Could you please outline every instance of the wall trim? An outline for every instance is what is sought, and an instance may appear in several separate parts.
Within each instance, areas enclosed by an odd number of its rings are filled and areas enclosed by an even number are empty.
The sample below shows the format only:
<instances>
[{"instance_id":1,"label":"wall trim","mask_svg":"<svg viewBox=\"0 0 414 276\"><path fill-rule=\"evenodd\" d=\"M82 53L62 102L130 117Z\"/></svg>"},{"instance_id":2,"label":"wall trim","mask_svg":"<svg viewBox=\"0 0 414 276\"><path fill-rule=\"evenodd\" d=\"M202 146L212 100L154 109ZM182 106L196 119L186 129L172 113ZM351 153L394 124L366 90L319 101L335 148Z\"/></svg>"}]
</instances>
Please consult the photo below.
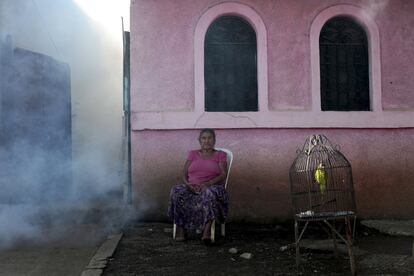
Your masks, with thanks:
<instances>
[{"instance_id":1,"label":"wall trim","mask_svg":"<svg viewBox=\"0 0 414 276\"><path fill-rule=\"evenodd\" d=\"M342 15L351 17L359 23L364 29L367 35L368 41L368 46L370 89L370 112L382 112L381 95L381 63L379 30L373 19L361 8L356 6L343 4L329 7L320 12L314 19L311 25L310 32L311 73L312 93L312 111L321 111L320 80L320 71L319 38L320 32L324 24L331 18Z\"/></svg>"},{"instance_id":2,"label":"wall trim","mask_svg":"<svg viewBox=\"0 0 414 276\"><path fill-rule=\"evenodd\" d=\"M205 88L204 81L204 44L206 31L213 21L219 17L226 15L233 15L241 17L250 23L253 28L256 32L257 44L257 70L258 92L258 112L268 111L268 98L267 47L267 32L264 23L255 10L248 6L243 4L232 2L224 2L209 8L199 19L195 28L194 41L194 60L195 64L194 68L195 90L195 112L203 112L205 105L204 92Z\"/></svg>"},{"instance_id":3,"label":"wall trim","mask_svg":"<svg viewBox=\"0 0 414 276\"><path fill-rule=\"evenodd\" d=\"M414 127L414 111L401 111L367 112L336 112L330 111L320 112L294 111L273 111L269 112L201 112L197 113L189 112L137 112L132 114L132 130L157 129L196 129L208 127L213 128L231 129L238 128L409 128Z\"/></svg>"}]
</instances>

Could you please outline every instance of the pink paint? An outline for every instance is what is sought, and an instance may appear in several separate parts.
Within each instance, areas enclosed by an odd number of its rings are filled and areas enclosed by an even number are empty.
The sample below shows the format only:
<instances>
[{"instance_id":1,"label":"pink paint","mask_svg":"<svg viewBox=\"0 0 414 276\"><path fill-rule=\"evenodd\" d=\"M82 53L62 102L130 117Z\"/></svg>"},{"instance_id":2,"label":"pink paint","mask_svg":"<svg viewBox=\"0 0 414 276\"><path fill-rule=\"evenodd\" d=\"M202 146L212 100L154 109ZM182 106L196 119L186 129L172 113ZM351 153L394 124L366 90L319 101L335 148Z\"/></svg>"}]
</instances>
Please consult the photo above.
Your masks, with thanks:
<instances>
[{"instance_id":1,"label":"pink paint","mask_svg":"<svg viewBox=\"0 0 414 276\"><path fill-rule=\"evenodd\" d=\"M393 0L379 9L372 9L372 1L341 0L279 0L249 0L237 1L193 0L155 1L135 0L131 7L131 77L134 174L134 204L143 214L164 219L170 187L178 182L187 151L197 147L198 129L206 127L217 128L218 146L231 149L236 156L229 183L231 202L231 218L255 221L271 221L275 218L291 218L288 170L295 157L296 149L302 146L307 135L322 133L335 143L341 145L341 150L352 164L359 217L367 218L411 218L414 213L414 187L410 181L414 176L413 142L414 136L414 92L414 53L411 49L414 42L414 33L410 31L414 21L414 1ZM259 112L204 112L203 48L205 32L214 19L225 14L238 15L247 20L256 31L258 40ZM319 76L319 32L326 21L339 14L353 17L366 31L369 41L371 112L324 112L320 111Z\"/></svg>"},{"instance_id":2,"label":"pink paint","mask_svg":"<svg viewBox=\"0 0 414 276\"><path fill-rule=\"evenodd\" d=\"M373 129L367 130L337 129L234 129L232 130L217 130L217 146L230 149L234 154L234 160L227 188L231 197L230 219L245 219L253 221L271 221L275 218L284 219L291 218L291 205L289 175L289 170L296 156L296 150L301 148L309 135L322 133L328 137L334 145L339 145L341 151L350 162L352 167L358 216L362 218L411 218L414 213L414 187L411 182L414 177L414 155L412 143L414 139L414 129ZM142 208L143 215L147 213L161 218L165 216L170 188L181 181L181 175L188 150L198 148L198 130L180 130L178 131L145 131L133 133L134 156L133 169L135 205Z\"/></svg>"},{"instance_id":3,"label":"pink paint","mask_svg":"<svg viewBox=\"0 0 414 276\"><path fill-rule=\"evenodd\" d=\"M132 99L133 115L132 126L134 130L153 129L182 129L206 127L223 128L285 128L296 127L300 128L315 127L329 128L333 127L376 128L414 127L412 95L411 91L414 68L403 61L395 62L403 56L408 60L414 59L414 54L408 50L398 56L390 54L386 56L380 52L381 45L390 51L391 40L384 37L383 33L388 34L391 28L396 28L395 19L391 20L392 14L387 17L378 10L374 16L366 7L354 5L352 0L348 4L332 5L327 1L297 2L281 1L276 4L271 1L226 2L210 5L211 1L198 0L184 6L180 1L165 2L161 5L147 1L137 1L132 7L131 39ZM203 112L204 96L203 59L204 35L210 23L220 15L234 14L242 17L249 21L257 33L258 41L259 112ZM323 25L328 19L338 15L348 15L358 21L365 29L369 38L370 56L371 98L372 112L320 112L318 34ZM402 4L398 1L390 1L386 10L399 15L394 18L401 18L398 9ZM391 90L382 91L383 79L399 79L388 86ZM381 73L381 67L388 68L390 63L395 64L392 71L387 69L388 75ZM411 17L407 15L401 19L407 28ZM409 42L414 39L414 35L406 33ZM414 5L403 4L406 9L414 9ZM404 49L407 42L399 40ZM387 63L381 62L381 58L387 58ZM388 20L386 25L378 19ZM388 56L393 56L393 61L388 60Z\"/></svg>"}]
</instances>

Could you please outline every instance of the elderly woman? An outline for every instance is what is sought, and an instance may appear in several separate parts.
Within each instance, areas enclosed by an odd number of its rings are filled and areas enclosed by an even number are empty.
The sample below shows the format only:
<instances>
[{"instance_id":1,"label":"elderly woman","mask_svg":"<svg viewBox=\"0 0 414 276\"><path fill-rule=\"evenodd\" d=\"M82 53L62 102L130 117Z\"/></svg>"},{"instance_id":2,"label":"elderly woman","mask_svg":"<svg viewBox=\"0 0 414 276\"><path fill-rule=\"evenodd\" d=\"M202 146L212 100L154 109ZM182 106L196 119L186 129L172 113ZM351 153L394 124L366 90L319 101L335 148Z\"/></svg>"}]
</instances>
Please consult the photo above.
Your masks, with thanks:
<instances>
[{"instance_id":1,"label":"elderly woman","mask_svg":"<svg viewBox=\"0 0 414 276\"><path fill-rule=\"evenodd\" d=\"M175 186L171 189L169 209L168 212L170 217L177 225L176 241L181 241L185 240L185 236L191 232L195 232L198 230L202 232L202 240L206 243L210 243L210 234L212 221L215 220L221 222L226 218L228 210L228 196L224 186L224 182L227 175L227 161L226 153L214 149L215 141L215 132L211 129L204 129L200 131L199 137L200 149L189 151L184 167L182 184Z\"/></svg>"}]
</instances>

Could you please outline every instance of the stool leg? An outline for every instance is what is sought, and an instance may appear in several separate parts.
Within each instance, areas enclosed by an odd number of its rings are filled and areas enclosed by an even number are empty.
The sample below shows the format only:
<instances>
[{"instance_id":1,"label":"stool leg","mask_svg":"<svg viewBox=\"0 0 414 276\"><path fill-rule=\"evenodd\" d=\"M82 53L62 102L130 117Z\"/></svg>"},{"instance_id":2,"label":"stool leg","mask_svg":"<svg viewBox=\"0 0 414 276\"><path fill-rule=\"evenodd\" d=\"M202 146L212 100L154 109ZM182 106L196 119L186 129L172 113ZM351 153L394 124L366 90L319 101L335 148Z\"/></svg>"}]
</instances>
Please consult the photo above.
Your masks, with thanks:
<instances>
[{"instance_id":1,"label":"stool leg","mask_svg":"<svg viewBox=\"0 0 414 276\"><path fill-rule=\"evenodd\" d=\"M296 256L296 263L297 269L299 269L300 261L300 252L298 236L298 230L299 224L298 226L298 222L295 218L295 230L294 228L295 236L295 240Z\"/></svg>"},{"instance_id":2,"label":"stool leg","mask_svg":"<svg viewBox=\"0 0 414 276\"><path fill-rule=\"evenodd\" d=\"M332 240L333 238L334 254L335 258L338 259L339 257L337 243L336 237L336 233L332 230L331 229ZM335 228L335 220L333 223L333 227Z\"/></svg>"},{"instance_id":3,"label":"stool leg","mask_svg":"<svg viewBox=\"0 0 414 276\"><path fill-rule=\"evenodd\" d=\"M350 262L351 272L352 275L356 275L356 269L355 260L352 247L353 245L353 239L352 235L353 231L349 218L345 218L346 229L347 243L348 250Z\"/></svg>"},{"instance_id":4,"label":"stool leg","mask_svg":"<svg viewBox=\"0 0 414 276\"><path fill-rule=\"evenodd\" d=\"M173 238L175 241L176 236L176 232L177 226L174 222L173 227Z\"/></svg>"}]
</instances>

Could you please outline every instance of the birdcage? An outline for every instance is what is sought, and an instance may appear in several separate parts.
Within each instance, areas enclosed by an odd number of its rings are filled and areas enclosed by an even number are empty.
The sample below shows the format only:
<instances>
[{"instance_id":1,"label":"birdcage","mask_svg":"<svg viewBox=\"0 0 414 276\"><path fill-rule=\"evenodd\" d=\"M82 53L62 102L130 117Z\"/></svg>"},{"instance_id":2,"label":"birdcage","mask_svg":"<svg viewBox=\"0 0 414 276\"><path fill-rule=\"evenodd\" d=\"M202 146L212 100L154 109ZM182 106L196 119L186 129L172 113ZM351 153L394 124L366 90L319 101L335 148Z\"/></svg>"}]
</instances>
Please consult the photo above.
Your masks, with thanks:
<instances>
[{"instance_id":1,"label":"birdcage","mask_svg":"<svg viewBox=\"0 0 414 276\"><path fill-rule=\"evenodd\" d=\"M334 242L334 247L336 251L336 236L345 242L348 247L351 265L351 272L355 275L355 265L352 250L352 246L355 229L356 212L351 165L344 155L339 151L338 146L334 147L328 139L323 135L311 135L305 142L302 149L298 150L298 154L290 169L290 180L292 201L295 223L295 231L296 261L298 266L300 261L299 252L300 242L309 222L319 222L328 229ZM336 227L342 223L345 227L345 235ZM301 223L304 224L301 230Z\"/></svg>"},{"instance_id":2,"label":"birdcage","mask_svg":"<svg viewBox=\"0 0 414 276\"><path fill-rule=\"evenodd\" d=\"M306 141L302 149L293 163L290 169L290 178L292 201L295 215L301 218L305 218L345 215L353 215L355 212L355 204L351 165L342 153L332 145L328 139L323 135L312 135Z\"/></svg>"}]
</instances>

